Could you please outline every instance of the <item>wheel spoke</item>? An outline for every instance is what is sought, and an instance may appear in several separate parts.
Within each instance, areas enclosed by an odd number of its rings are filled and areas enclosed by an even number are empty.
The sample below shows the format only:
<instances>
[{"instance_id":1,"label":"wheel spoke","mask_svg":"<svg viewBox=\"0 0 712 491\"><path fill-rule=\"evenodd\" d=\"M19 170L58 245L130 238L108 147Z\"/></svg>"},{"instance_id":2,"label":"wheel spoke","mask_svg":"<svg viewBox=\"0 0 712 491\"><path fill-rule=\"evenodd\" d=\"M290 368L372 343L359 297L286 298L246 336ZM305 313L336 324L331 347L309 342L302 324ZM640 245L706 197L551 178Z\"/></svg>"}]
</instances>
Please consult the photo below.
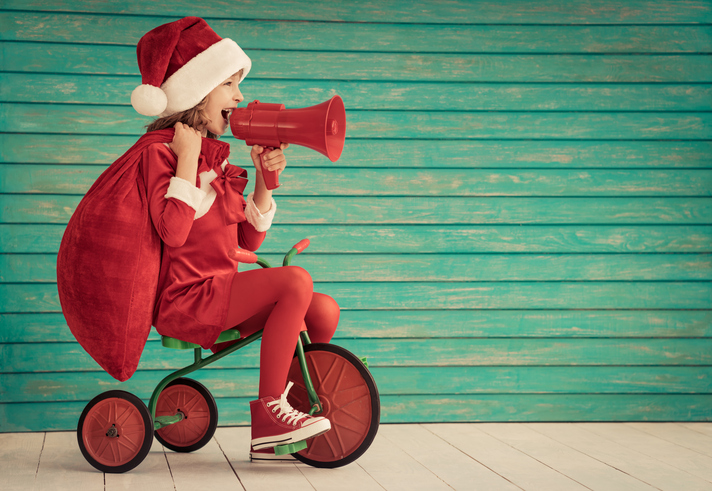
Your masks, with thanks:
<instances>
[{"instance_id":1,"label":"wheel spoke","mask_svg":"<svg viewBox=\"0 0 712 491\"><path fill-rule=\"evenodd\" d=\"M173 393L166 392L165 388L161 395L165 397L165 406L172 409L177 408L179 405L179 401L177 395Z\"/></svg>"},{"instance_id":2,"label":"wheel spoke","mask_svg":"<svg viewBox=\"0 0 712 491\"><path fill-rule=\"evenodd\" d=\"M116 424L123 424L133 415L136 410L134 406L130 404L121 409L117 404L117 408Z\"/></svg>"},{"instance_id":3,"label":"wheel spoke","mask_svg":"<svg viewBox=\"0 0 712 491\"><path fill-rule=\"evenodd\" d=\"M106 429L102 428L98 428L100 429L93 429L88 432L84 430L84 435L88 438L92 439L106 437Z\"/></svg>"},{"instance_id":4,"label":"wheel spoke","mask_svg":"<svg viewBox=\"0 0 712 491\"><path fill-rule=\"evenodd\" d=\"M331 395L331 400L339 407L343 407L353 403L354 402L370 396L370 391L368 387L364 385L360 385L347 389L335 391Z\"/></svg>"},{"instance_id":5,"label":"wheel spoke","mask_svg":"<svg viewBox=\"0 0 712 491\"><path fill-rule=\"evenodd\" d=\"M99 443L95 450L95 454L100 456L103 455L106 450L106 448L110 445L111 439L111 438L104 436L99 442Z\"/></svg>"},{"instance_id":6,"label":"wheel spoke","mask_svg":"<svg viewBox=\"0 0 712 491\"><path fill-rule=\"evenodd\" d=\"M111 454L112 461L115 462L120 461L121 455L120 456L120 451L118 451L118 446L115 442L115 439L111 438L109 438L109 442L108 449L110 450ZM118 453L118 458L117 456Z\"/></svg>"},{"instance_id":7,"label":"wheel spoke","mask_svg":"<svg viewBox=\"0 0 712 491\"><path fill-rule=\"evenodd\" d=\"M203 399L196 391L190 399L185 399L186 394L184 392L184 402L181 408L185 412L190 412L192 408L199 404Z\"/></svg>"},{"instance_id":8,"label":"wheel spoke","mask_svg":"<svg viewBox=\"0 0 712 491\"><path fill-rule=\"evenodd\" d=\"M140 448L143 442L143 438L140 439L140 441L134 440L132 437L135 435L126 436L124 435L117 439L117 446L120 450L121 447L128 449L132 453L137 453Z\"/></svg>"},{"instance_id":9,"label":"wheel spoke","mask_svg":"<svg viewBox=\"0 0 712 491\"><path fill-rule=\"evenodd\" d=\"M326 369L326 375L328 375L331 365L326 368L322 368L322 364L316 364L316 356L310 357L311 365L309 373L313 384L317 390L323 386L323 381L325 377L322 375L322 371ZM322 362L321 358L319 361Z\"/></svg>"},{"instance_id":10,"label":"wheel spoke","mask_svg":"<svg viewBox=\"0 0 712 491\"><path fill-rule=\"evenodd\" d=\"M105 432L107 427L110 426L110 422L104 414L100 412L96 411L92 411L90 414L90 418L97 424L101 430L102 428Z\"/></svg>"},{"instance_id":11,"label":"wheel spoke","mask_svg":"<svg viewBox=\"0 0 712 491\"><path fill-rule=\"evenodd\" d=\"M122 435L141 435L142 438L145 433L144 427L143 423L133 423L135 424L126 425L122 426Z\"/></svg>"},{"instance_id":12,"label":"wheel spoke","mask_svg":"<svg viewBox=\"0 0 712 491\"><path fill-rule=\"evenodd\" d=\"M340 408L338 411L332 412L331 417L331 422L341 427L346 428L352 431L356 432L357 430L351 429L351 425L347 426L341 419L336 417L338 415L345 415L349 417L352 421L365 430L369 427L370 420L369 422L364 422L362 418L354 414L344 408Z\"/></svg>"},{"instance_id":13,"label":"wheel spoke","mask_svg":"<svg viewBox=\"0 0 712 491\"><path fill-rule=\"evenodd\" d=\"M332 376L339 368L343 369L343 365L339 363L340 359L335 357L331 357L331 362L325 374L319 377L319 385L322 392L327 393L331 392L327 387L327 383L333 378ZM338 377L336 380L338 381Z\"/></svg>"}]
</instances>

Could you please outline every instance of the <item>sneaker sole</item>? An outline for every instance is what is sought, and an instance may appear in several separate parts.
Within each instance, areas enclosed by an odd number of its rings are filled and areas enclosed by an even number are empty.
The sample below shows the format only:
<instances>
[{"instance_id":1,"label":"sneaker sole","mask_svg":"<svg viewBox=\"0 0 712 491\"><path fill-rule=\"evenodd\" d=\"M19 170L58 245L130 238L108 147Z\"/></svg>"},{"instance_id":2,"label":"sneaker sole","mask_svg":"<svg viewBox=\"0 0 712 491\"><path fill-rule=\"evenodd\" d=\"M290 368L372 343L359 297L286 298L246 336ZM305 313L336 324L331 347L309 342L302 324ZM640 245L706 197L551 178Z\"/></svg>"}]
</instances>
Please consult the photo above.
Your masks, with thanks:
<instances>
[{"instance_id":1,"label":"sneaker sole","mask_svg":"<svg viewBox=\"0 0 712 491\"><path fill-rule=\"evenodd\" d=\"M278 456L274 454L268 454L256 452L250 452L250 460L255 463L296 463L297 459L290 454L282 455Z\"/></svg>"},{"instance_id":2,"label":"sneaker sole","mask_svg":"<svg viewBox=\"0 0 712 491\"><path fill-rule=\"evenodd\" d=\"M328 419L323 419L322 421L316 422L306 427L284 434L267 437L258 438L251 441L252 449L257 450L271 448L279 445L283 445L297 442L313 438L327 432L331 429L331 425Z\"/></svg>"}]
</instances>

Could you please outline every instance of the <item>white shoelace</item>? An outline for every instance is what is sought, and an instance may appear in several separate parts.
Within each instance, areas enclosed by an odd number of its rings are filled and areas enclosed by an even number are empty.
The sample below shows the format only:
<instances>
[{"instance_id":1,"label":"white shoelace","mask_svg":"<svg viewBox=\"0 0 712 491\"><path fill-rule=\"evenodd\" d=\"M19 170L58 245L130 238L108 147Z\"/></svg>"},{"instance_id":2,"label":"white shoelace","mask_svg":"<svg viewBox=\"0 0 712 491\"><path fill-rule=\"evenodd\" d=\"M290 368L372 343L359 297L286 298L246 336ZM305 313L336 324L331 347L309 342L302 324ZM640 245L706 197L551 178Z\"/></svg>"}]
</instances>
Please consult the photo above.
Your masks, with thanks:
<instances>
[{"instance_id":1,"label":"white shoelace","mask_svg":"<svg viewBox=\"0 0 712 491\"><path fill-rule=\"evenodd\" d=\"M309 418L309 415L294 409L287 401L287 395L293 384L290 380L285 391L278 400L266 403L267 408L268 407L276 406L271 409L274 414L278 410L280 411L277 417L288 424L292 424L294 426L302 419Z\"/></svg>"}]
</instances>

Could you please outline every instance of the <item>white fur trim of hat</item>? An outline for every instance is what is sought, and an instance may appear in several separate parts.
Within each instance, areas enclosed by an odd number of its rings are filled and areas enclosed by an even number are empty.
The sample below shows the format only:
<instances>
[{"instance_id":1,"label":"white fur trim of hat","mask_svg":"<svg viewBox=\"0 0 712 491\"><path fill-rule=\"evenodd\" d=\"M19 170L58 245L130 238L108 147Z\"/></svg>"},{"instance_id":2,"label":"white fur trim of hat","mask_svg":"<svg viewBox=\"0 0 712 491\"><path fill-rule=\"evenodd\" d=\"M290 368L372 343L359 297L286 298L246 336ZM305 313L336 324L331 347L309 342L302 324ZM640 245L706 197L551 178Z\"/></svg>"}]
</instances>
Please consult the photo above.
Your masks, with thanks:
<instances>
[{"instance_id":1,"label":"white fur trim of hat","mask_svg":"<svg viewBox=\"0 0 712 491\"><path fill-rule=\"evenodd\" d=\"M166 94L167 100L166 108L158 117L165 117L191 108L198 104L215 88L225 80L241 70L243 71L238 83L242 81L250 70L252 61L232 39L224 38L193 58L163 83L160 89Z\"/></svg>"}]
</instances>

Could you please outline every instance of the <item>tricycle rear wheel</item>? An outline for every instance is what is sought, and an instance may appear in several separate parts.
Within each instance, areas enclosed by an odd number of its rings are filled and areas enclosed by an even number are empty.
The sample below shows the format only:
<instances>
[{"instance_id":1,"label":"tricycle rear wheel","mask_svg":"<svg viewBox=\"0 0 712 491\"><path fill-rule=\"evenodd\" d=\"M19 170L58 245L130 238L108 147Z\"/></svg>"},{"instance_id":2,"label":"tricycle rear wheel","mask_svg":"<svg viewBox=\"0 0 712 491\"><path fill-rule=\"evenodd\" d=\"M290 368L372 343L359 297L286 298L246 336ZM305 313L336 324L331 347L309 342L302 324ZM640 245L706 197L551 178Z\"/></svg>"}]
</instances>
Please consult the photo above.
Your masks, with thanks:
<instances>
[{"instance_id":1,"label":"tricycle rear wheel","mask_svg":"<svg viewBox=\"0 0 712 491\"><path fill-rule=\"evenodd\" d=\"M156 430L155 435L157 440L169 449L178 452L192 452L205 446L212 438L216 430L218 419L218 412L216 403L212 395L204 385L192 379L184 378L178 378L167 385L159 395L156 405L156 416L173 416L182 412L184 420Z\"/></svg>"},{"instance_id":2,"label":"tricycle rear wheel","mask_svg":"<svg viewBox=\"0 0 712 491\"><path fill-rule=\"evenodd\" d=\"M133 394L119 390L113 390L98 395L87 404L79 419L77 433L79 447L86 460L95 468L105 473L123 473L131 470L140 464L150 451L153 438L153 425L149 411L143 402Z\"/></svg>"}]
</instances>

